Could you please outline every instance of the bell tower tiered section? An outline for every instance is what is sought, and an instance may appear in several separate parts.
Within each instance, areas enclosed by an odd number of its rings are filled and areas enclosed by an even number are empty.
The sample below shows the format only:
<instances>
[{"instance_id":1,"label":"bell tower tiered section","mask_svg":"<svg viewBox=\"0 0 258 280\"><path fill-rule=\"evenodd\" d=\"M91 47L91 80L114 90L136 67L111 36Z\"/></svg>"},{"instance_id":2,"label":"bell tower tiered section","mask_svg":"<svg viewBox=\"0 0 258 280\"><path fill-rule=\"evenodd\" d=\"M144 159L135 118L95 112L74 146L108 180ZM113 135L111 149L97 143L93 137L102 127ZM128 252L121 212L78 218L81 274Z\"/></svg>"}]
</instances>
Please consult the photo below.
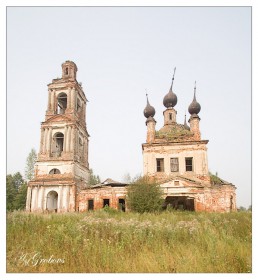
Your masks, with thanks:
<instances>
[{"instance_id":1,"label":"bell tower tiered section","mask_svg":"<svg viewBox=\"0 0 258 280\"><path fill-rule=\"evenodd\" d=\"M89 136L86 126L86 106L87 100L81 84L76 81L77 67L73 61L67 61L62 64L62 78L53 79L48 86L48 102L45 117L45 121L41 123L41 129L40 148L38 156L38 160L35 166L35 179L30 181L28 190L27 203L27 210L36 211L53 211L60 212L76 210L76 195L81 188L86 186L89 179L88 148L88 140Z\"/></svg>"}]
</instances>

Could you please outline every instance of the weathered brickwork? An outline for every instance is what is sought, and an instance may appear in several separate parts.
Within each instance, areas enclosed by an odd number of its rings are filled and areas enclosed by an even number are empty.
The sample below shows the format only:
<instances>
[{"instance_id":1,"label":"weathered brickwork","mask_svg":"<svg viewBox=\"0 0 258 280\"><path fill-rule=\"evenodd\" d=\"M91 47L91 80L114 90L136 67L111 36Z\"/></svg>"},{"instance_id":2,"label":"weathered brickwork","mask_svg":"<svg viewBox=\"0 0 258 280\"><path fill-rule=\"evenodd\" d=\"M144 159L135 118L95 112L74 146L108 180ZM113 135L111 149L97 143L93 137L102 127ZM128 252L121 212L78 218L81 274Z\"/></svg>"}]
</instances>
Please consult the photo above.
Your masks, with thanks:
<instances>
[{"instance_id":1,"label":"weathered brickwork","mask_svg":"<svg viewBox=\"0 0 258 280\"><path fill-rule=\"evenodd\" d=\"M175 208L180 208L197 211L222 212L236 211L236 201L235 186L218 178L216 185L212 182L208 167L207 150L208 140L202 140L199 126L200 118L198 114L202 108L196 99L196 85L194 89L194 98L188 109L190 116L189 120L190 126L186 124L186 114L184 124L178 124L176 120L177 111L174 108L177 103L177 97L172 89L174 77L168 94L164 98L163 103L166 109L163 113L164 117L164 125L156 131L155 110L150 104L147 97L147 105L144 111L144 116L146 117L147 135L146 143L142 144L143 160L143 174L159 181L164 192L165 205L170 205Z\"/></svg>"},{"instance_id":2,"label":"weathered brickwork","mask_svg":"<svg viewBox=\"0 0 258 280\"><path fill-rule=\"evenodd\" d=\"M76 78L77 66L71 61L66 61L62 66L62 78L54 79L48 86L48 101L45 119L41 126L40 148L37 161L35 165L35 178L29 182L26 207L27 211L42 212L57 212L76 211L78 207L78 194L82 188L86 188L89 177L88 150L88 135L85 118L86 114L86 104L87 100L81 85L77 82Z\"/></svg>"},{"instance_id":3,"label":"weathered brickwork","mask_svg":"<svg viewBox=\"0 0 258 280\"><path fill-rule=\"evenodd\" d=\"M35 178L29 182L26 206L27 211L40 212L71 212L76 211L81 212L100 209L106 206L123 211L130 211L126 199L127 185L109 179L94 186L89 186L88 140L89 136L86 126L86 106L87 100L82 87L76 80L77 65L70 61L66 61L62 66L62 78L54 79L48 86L48 103L45 118L41 125L40 150L35 168ZM177 209L193 211L224 212L236 211L236 199L235 186L219 178L214 179L209 173L207 155L207 148L208 140L202 140L199 126L200 120L198 114L202 108L196 100L196 86L194 90L194 98L188 109L190 114L189 127L186 122L186 114L184 124L179 124L176 119L177 111L173 108L177 103L177 97L172 90L174 76L168 94L163 98L163 103L166 108L163 113L164 119L164 125L156 131L155 109L151 106L147 96L147 105L144 111L147 129L146 143L142 144L143 162L143 174L158 182L163 193L164 202L163 209L170 207Z\"/></svg>"},{"instance_id":4,"label":"weathered brickwork","mask_svg":"<svg viewBox=\"0 0 258 280\"><path fill-rule=\"evenodd\" d=\"M115 209L120 209L121 207L119 200L124 200L125 204L124 207L125 207L124 211L128 211L128 207L126 203L126 186L121 187L103 186L102 187L96 188L90 188L83 190L80 192L78 197L79 209L80 212L88 211L89 209L89 200L93 200L94 202L94 206L92 210L95 210L100 209L104 207L104 200L109 200L109 204L108 206Z\"/></svg>"}]
</instances>

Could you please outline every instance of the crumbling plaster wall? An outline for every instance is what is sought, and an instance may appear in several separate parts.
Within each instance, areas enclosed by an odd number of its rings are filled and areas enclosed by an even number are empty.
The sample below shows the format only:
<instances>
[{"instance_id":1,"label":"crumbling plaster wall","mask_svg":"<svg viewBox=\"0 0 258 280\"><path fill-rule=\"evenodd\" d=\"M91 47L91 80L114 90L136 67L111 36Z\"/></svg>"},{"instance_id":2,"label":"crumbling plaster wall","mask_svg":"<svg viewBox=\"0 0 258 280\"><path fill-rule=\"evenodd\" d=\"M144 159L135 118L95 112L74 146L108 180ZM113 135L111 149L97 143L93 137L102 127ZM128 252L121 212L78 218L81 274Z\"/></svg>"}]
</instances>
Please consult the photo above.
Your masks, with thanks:
<instances>
[{"instance_id":1,"label":"crumbling plaster wall","mask_svg":"<svg viewBox=\"0 0 258 280\"><path fill-rule=\"evenodd\" d=\"M176 143L175 145L162 145L152 146L144 145L143 151L143 155L144 175L152 176L165 177L172 175L183 175L189 173L185 171L185 157L193 157L193 173L197 175L204 176L208 176L208 170L207 149L206 144L199 143L198 145L194 144L189 144L185 145ZM179 162L179 172L170 172L170 158L178 158ZM164 172L157 172L156 161L157 158L164 158Z\"/></svg>"},{"instance_id":2,"label":"crumbling plaster wall","mask_svg":"<svg viewBox=\"0 0 258 280\"><path fill-rule=\"evenodd\" d=\"M76 191L75 186L67 185L61 185L57 183L55 186L53 182L48 187L47 184L37 185L32 185L32 184L28 186L27 198L26 209L35 212L47 212L47 197L50 192L54 191L58 194L57 207L57 212L71 212L75 211L76 195Z\"/></svg>"}]
</instances>

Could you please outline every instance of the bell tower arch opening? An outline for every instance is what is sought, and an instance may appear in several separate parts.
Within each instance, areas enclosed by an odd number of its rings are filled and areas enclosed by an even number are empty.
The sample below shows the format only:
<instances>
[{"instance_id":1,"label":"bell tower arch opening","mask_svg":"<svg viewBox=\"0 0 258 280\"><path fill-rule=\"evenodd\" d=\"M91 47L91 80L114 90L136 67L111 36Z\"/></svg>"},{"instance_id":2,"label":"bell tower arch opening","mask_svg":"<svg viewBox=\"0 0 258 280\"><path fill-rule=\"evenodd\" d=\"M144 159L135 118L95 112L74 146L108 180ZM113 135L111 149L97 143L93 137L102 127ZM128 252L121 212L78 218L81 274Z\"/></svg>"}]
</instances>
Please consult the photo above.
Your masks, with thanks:
<instances>
[{"instance_id":1,"label":"bell tower arch opening","mask_svg":"<svg viewBox=\"0 0 258 280\"><path fill-rule=\"evenodd\" d=\"M61 157L63 151L64 145L64 134L59 132L54 135L53 140L52 155L56 157Z\"/></svg>"},{"instance_id":2,"label":"bell tower arch opening","mask_svg":"<svg viewBox=\"0 0 258 280\"><path fill-rule=\"evenodd\" d=\"M67 107L67 94L65 93L60 93L57 98L57 114L64 114Z\"/></svg>"},{"instance_id":3,"label":"bell tower arch opening","mask_svg":"<svg viewBox=\"0 0 258 280\"><path fill-rule=\"evenodd\" d=\"M50 191L47 195L46 206L46 210L51 211L57 212L58 208L57 206L58 204L58 193L55 191Z\"/></svg>"}]
</instances>

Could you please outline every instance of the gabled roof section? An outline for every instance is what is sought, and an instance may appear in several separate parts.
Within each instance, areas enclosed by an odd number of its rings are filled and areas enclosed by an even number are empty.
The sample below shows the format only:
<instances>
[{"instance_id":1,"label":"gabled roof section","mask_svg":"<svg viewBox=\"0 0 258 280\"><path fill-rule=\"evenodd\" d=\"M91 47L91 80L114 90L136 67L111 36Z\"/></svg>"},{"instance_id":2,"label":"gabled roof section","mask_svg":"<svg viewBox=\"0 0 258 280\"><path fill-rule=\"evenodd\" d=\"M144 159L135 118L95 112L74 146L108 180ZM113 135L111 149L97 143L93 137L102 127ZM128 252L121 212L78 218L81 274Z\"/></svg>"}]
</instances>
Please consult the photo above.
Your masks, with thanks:
<instances>
[{"instance_id":1,"label":"gabled roof section","mask_svg":"<svg viewBox=\"0 0 258 280\"><path fill-rule=\"evenodd\" d=\"M180 182L180 186L191 187L203 187L207 186L207 182L199 179L197 178L188 178L184 176L178 175L177 175L161 181L159 183L161 187L167 187L173 183L171 182L178 181Z\"/></svg>"},{"instance_id":2,"label":"gabled roof section","mask_svg":"<svg viewBox=\"0 0 258 280\"><path fill-rule=\"evenodd\" d=\"M210 172L210 176L211 184L214 185L232 185L232 183L230 183L218 177L218 176L211 173Z\"/></svg>"},{"instance_id":3,"label":"gabled roof section","mask_svg":"<svg viewBox=\"0 0 258 280\"><path fill-rule=\"evenodd\" d=\"M100 188L108 186L115 187L127 186L129 184L119 182L117 181L112 180L114 179L108 178L102 182L95 185L88 187L91 188Z\"/></svg>"}]
</instances>

